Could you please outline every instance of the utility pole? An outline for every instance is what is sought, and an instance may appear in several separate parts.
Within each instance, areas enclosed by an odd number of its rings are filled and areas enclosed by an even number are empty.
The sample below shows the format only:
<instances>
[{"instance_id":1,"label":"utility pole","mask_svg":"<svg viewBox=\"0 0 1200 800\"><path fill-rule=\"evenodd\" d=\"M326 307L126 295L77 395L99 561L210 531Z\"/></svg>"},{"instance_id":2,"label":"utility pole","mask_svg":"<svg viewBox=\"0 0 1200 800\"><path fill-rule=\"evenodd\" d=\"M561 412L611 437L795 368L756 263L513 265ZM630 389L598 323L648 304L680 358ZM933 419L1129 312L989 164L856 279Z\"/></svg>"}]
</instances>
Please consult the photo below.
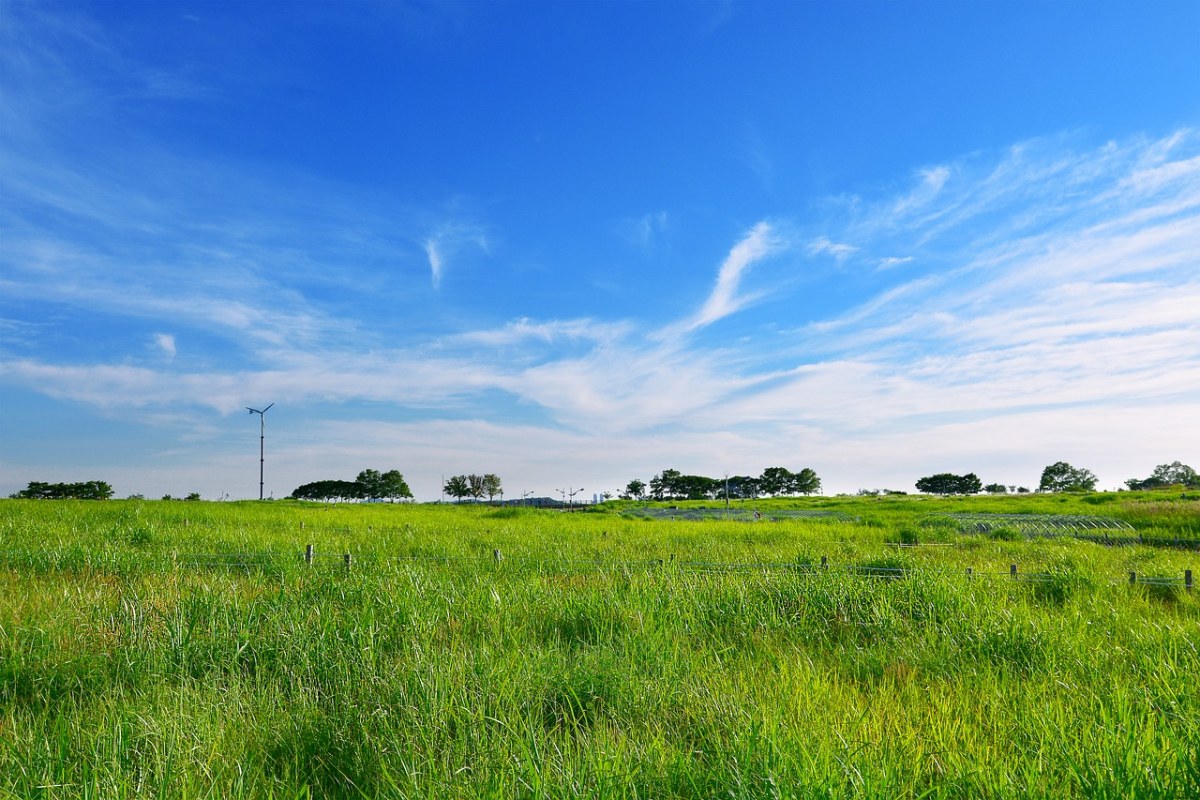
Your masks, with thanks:
<instances>
[{"instance_id":1,"label":"utility pole","mask_svg":"<svg viewBox=\"0 0 1200 800\"><path fill-rule=\"evenodd\" d=\"M262 410L246 407L250 414L259 414L260 418L260 486L259 501L264 500L264 476L265 454L265 414L274 404L273 402Z\"/></svg>"}]
</instances>

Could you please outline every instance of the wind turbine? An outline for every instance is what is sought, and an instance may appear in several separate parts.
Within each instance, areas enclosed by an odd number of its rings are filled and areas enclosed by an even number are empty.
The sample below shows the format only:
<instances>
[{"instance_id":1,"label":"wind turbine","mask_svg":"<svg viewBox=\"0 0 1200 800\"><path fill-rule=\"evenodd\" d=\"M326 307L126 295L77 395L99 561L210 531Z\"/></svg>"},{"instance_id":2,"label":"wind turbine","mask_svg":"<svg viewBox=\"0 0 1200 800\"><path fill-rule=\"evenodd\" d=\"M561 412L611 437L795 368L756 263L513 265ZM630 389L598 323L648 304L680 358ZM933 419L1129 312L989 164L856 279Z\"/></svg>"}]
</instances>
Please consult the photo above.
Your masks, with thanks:
<instances>
[{"instance_id":1,"label":"wind turbine","mask_svg":"<svg viewBox=\"0 0 1200 800\"><path fill-rule=\"evenodd\" d=\"M274 404L273 402L261 410L246 407L250 414L260 414L260 493L259 500L264 500L263 488L264 484L263 478L264 462L265 429L265 414Z\"/></svg>"}]
</instances>

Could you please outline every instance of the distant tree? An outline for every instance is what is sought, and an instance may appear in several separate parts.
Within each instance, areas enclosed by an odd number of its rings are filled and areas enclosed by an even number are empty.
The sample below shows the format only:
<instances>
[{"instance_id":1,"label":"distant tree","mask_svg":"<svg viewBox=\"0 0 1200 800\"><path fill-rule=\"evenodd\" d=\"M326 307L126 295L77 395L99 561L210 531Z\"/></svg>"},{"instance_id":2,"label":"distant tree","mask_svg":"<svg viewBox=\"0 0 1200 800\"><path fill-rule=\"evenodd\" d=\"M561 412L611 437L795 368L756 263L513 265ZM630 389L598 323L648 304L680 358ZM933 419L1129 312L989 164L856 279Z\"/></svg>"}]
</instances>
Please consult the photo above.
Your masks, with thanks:
<instances>
[{"instance_id":1,"label":"distant tree","mask_svg":"<svg viewBox=\"0 0 1200 800\"><path fill-rule=\"evenodd\" d=\"M791 486L791 492L797 494L809 495L820 492L821 487L821 481L815 471L806 467L793 475L793 480Z\"/></svg>"},{"instance_id":2,"label":"distant tree","mask_svg":"<svg viewBox=\"0 0 1200 800\"><path fill-rule=\"evenodd\" d=\"M758 498L761 490L758 478L749 476L731 476L722 483L726 485L721 487L722 499L724 495L725 487L727 485L730 498L742 500Z\"/></svg>"},{"instance_id":3,"label":"distant tree","mask_svg":"<svg viewBox=\"0 0 1200 800\"><path fill-rule=\"evenodd\" d=\"M1002 484L994 483L993 484L989 484L984 487L984 491L990 494L1008 494L1008 487Z\"/></svg>"},{"instance_id":4,"label":"distant tree","mask_svg":"<svg viewBox=\"0 0 1200 800\"><path fill-rule=\"evenodd\" d=\"M646 488L646 484L642 481L635 478L629 482L625 488L624 499L640 500L645 496Z\"/></svg>"},{"instance_id":5,"label":"distant tree","mask_svg":"<svg viewBox=\"0 0 1200 800\"><path fill-rule=\"evenodd\" d=\"M1060 461L1046 467L1043 471L1039 485L1039 492L1093 491L1098 478L1090 470L1074 467L1065 461Z\"/></svg>"},{"instance_id":6,"label":"distant tree","mask_svg":"<svg viewBox=\"0 0 1200 800\"><path fill-rule=\"evenodd\" d=\"M484 479L482 475L475 474L471 474L467 476L469 492L469 496L476 500L482 499L485 493L484 483Z\"/></svg>"},{"instance_id":7,"label":"distant tree","mask_svg":"<svg viewBox=\"0 0 1200 800\"><path fill-rule=\"evenodd\" d=\"M471 495L471 485L466 475L456 475L448 479L444 487L446 494L460 501L465 498Z\"/></svg>"},{"instance_id":8,"label":"distant tree","mask_svg":"<svg viewBox=\"0 0 1200 800\"><path fill-rule=\"evenodd\" d=\"M305 484L294 490L291 496L295 499L328 502L360 498L362 490L357 481L333 480L323 480Z\"/></svg>"},{"instance_id":9,"label":"distant tree","mask_svg":"<svg viewBox=\"0 0 1200 800\"><path fill-rule=\"evenodd\" d=\"M967 473L959 478L958 494L976 494L982 491L983 486L981 481L975 473Z\"/></svg>"},{"instance_id":10,"label":"distant tree","mask_svg":"<svg viewBox=\"0 0 1200 800\"><path fill-rule=\"evenodd\" d=\"M67 499L106 500L111 499L114 490L107 482L96 480L76 483L52 483L33 481L29 482L26 489L17 492L11 496L18 499Z\"/></svg>"},{"instance_id":11,"label":"distant tree","mask_svg":"<svg viewBox=\"0 0 1200 800\"><path fill-rule=\"evenodd\" d=\"M652 477L649 483L649 495L653 500L677 499L680 495L680 480L683 476L678 470L667 469Z\"/></svg>"},{"instance_id":12,"label":"distant tree","mask_svg":"<svg viewBox=\"0 0 1200 800\"><path fill-rule=\"evenodd\" d=\"M1145 490L1179 485L1189 488L1200 488L1200 477L1193 468L1178 461L1168 464L1163 464L1156 467L1150 477L1144 480L1130 479L1125 482L1130 490Z\"/></svg>"},{"instance_id":13,"label":"distant tree","mask_svg":"<svg viewBox=\"0 0 1200 800\"><path fill-rule=\"evenodd\" d=\"M790 471L783 467L767 467L758 479L760 491L765 495L776 496L790 493L794 477Z\"/></svg>"},{"instance_id":14,"label":"distant tree","mask_svg":"<svg viewBox=\"0 0 1200 800\"><path fill-rule=\"evenodd\" d=\"M665 469L658 477L660 485L660 492L663 499L679 499L684 496L683 489L681 483L682 473L674 469Z\"/></svg>"},{"instance_id":15,"label":"distant tree","mask_svg":"<svg viewBox=\"0 0 1200 800\"><path fill-rule=\"evenodd\" d=\"M373 469L364 469L359 473L354 482L357 487L355 495L358 499L373 500L381 499L385 496L383 486L382 474L377 470Z\"/></svg>"},{"instance_id":16,"label":"distant tree","mask_svg":"<svg viewBox=\"0 0 1200 800\"><path fill-rule=\"evenodd\" d=\"M915 486L922 493L944 495L957 494L960 476L950 473L939 473L934 475L921 478L916 481Z\"/></svg>"},{"instance_id":17,"label":"distant tree","mask_svg":"<svg viewBox=\"0 0 1200 800\"><path fill-rule=\"evenodd\" d=\"M502 494L502 483L500 477L493 473L482 475L482 485L483 493L487 495L489 502L496 496Z\"/></svg>"},{"instance_id":18,"label":"distant tree","mask_svg":"<svg viewBox=\"0 0 1200 800\"><path fill-rule=\"evenodd\" d=\"M380 477L380 497L394 501L412 499L413 495L403 476L398 470L393 469L383 473Z\"/></svg>"},{"instance_id":19,"label":"distant tree","mask_svg":"<svg viewBox=\"0 0 1200 800\"><path fill-rule=\"evenodd\" d=\"M185 501L201 501L201 495L197 492L191 492L185 497Z\"/></svg>"},{"instance_id":20,"label":"distant tree","mask_svg":"<svg viewBox=\"0 0 1200 800\"><path fill-rule=\"evenodd\" d=\"M979 478L973 473L958 475L951 473L941 473L926 477L916 480L916 487L920 492L943 495L960 494L975 494L982 490L982 484Z\"/></svg>"}]
</instances>

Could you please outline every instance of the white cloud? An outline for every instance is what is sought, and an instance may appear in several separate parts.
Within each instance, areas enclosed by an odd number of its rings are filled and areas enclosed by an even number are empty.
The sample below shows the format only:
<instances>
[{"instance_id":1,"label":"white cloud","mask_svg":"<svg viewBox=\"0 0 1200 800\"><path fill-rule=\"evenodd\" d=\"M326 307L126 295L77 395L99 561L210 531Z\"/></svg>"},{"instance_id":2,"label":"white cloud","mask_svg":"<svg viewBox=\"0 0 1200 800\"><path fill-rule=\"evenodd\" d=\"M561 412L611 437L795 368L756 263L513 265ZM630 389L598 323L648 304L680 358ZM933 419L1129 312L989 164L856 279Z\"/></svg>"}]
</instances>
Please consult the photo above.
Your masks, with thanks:
<instances>
[{"instance_id":1,"label":"white cloud","mask_svg":"<svg viewBox=\"0 0 1200 800\"><path fill-rule=\"evenodd\" d=\"M436 239L430 238L425 241L423 245L428 259L431 273L431 281L434 288L439 288L444 265L439 245Z\"/></svg>"},{"instance_id":2,"label":"white cloud","mask_svg":"<svg viewBox=\"0 0 1200 800\"><path fill-rule=\"evenodd\" d=\"M158 297L125 288L43 280L87 259L64 245L44 247L28 273L6 272L7 287L47 286L59 301L82 305L101 297L106 310L157 320L209 320L269 344L270 365L181 369L121 364L62 364L32 356L0 357L0 381L116 415L183 408L211 427L253 398L280 398L281 406L311 415L289 452L295 482L404 455L411 483L426 497L437 494L431 471L462 471L488 460L524 489L543 489L566 475L607 490L667 466L709 474L752 472L774 463L816 467L830 489L905 488L928 471L975 471L990 482L1034 484L1041 465L1063 458L1081 462L1113 485L1137 472L1200 450L1200 430L1192 423L1200 394L1200 198L1195 179L1200 136L1188 133L1172 143L1132 142L1076 154L1043 144L919 177L919 185L939 190L910 212L907 226L895 227L896 197L866 202L821 225L829 234L809 239L807 251L881 265L861 276L873 289L861 302L797 327L770 305L755 321L773 326L775 342L752 336L698 346L699 329L744 310L761 295L744 290L753 268L790 246L781 222L759 222L731 246L701 307L675 324L629 319L524 317L392 344L357 341L354 321L316 312L300 298L282 296L282 307L249 299L233 303L216 283ZM370 404L422 419L411 422L329 422L329 404ZM460 247L486 247L477 228L449 226L427 237L430 262ZM165 355L174 352L174 334L158 333L151 340Z\"/></svg>"},{"instance_id":3,"label":"white cloud","mask_svg":"<svg viewBox=\"0 0 1200 800\"><path fill-rule=\"evenodd\" d=\"M156 347L160 349L170 361L175 358L176 352L176 344L174 335L165 333L156 333L153 337L153 341Z\"/></svg>"},{"instance_id":4,"label":"white cloud","mask_svg":"<svg viewBox=\"0 0 1200 800\"><path fill-rule=\"evenodd\" d=\"M688 330L708 325L739 310L755 298L751 296L739 295L738 291L742 277L754 264L785 249L787 244L768 222L763 221L755 225L732 249L720 267L714 288L703 306L687 325Z\"/></svg>"},{"instance_id":5,"label":"white cloud","mask_svg":"<svg viewBox=\"0 0 1200 800\"><path fill-rule=\"evenodd\" d=\"M448 263L448 259L463 252L466 248L475 248L484 253L489 252L489 242L482 229L475 225L463 222L448 222L442 224L422 242L429 264L432 284L435 289L439 288Z\"/></svg>"},{"instance_id":6,"label":"white cloud","mask_svg":"<svg viewBox=\"0 0 1200 800\"><path fill-rule=\"evenodd\" d=\"M806 251L813 256L825 254L831 255L839 262L858 252L859 248L850 244L833 242L828 236L821 236L809 242L806 247Z\"/></svg>"}]
</instances>

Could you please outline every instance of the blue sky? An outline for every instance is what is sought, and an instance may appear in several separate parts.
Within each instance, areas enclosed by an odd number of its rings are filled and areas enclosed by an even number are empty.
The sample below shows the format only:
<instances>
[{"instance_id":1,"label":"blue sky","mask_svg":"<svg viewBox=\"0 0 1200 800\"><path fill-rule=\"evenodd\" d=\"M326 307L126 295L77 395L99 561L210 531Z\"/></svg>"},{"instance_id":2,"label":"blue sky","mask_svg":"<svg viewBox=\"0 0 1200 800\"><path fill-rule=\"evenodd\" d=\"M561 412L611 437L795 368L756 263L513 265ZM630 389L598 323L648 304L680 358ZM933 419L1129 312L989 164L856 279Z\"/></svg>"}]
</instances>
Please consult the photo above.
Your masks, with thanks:
<instances>
[{"instance_id":1,"label":"blue sky","mask_svg":"<svg viewBox=\"0 0 1200 800\"><path fill-rule=\"evenodd\" d=\"M302 482L398 467L421 499L436 499L443 474L498 472L508 494L613 491L666 468L707 475L758 474L765 466L813 467L829 492L904 488L932 472L975 472L986 482L1035 486L1043 466L1062 459L1093 470L1108 489L1176 459L1200 466L1200 3L1177 3L611 3L0 3L0 494L34 481L108 480L119 493L258 496L258 420L243 408L277 403L267 416L266 492L281 498Z\"/></svg>"}]
</instances>

